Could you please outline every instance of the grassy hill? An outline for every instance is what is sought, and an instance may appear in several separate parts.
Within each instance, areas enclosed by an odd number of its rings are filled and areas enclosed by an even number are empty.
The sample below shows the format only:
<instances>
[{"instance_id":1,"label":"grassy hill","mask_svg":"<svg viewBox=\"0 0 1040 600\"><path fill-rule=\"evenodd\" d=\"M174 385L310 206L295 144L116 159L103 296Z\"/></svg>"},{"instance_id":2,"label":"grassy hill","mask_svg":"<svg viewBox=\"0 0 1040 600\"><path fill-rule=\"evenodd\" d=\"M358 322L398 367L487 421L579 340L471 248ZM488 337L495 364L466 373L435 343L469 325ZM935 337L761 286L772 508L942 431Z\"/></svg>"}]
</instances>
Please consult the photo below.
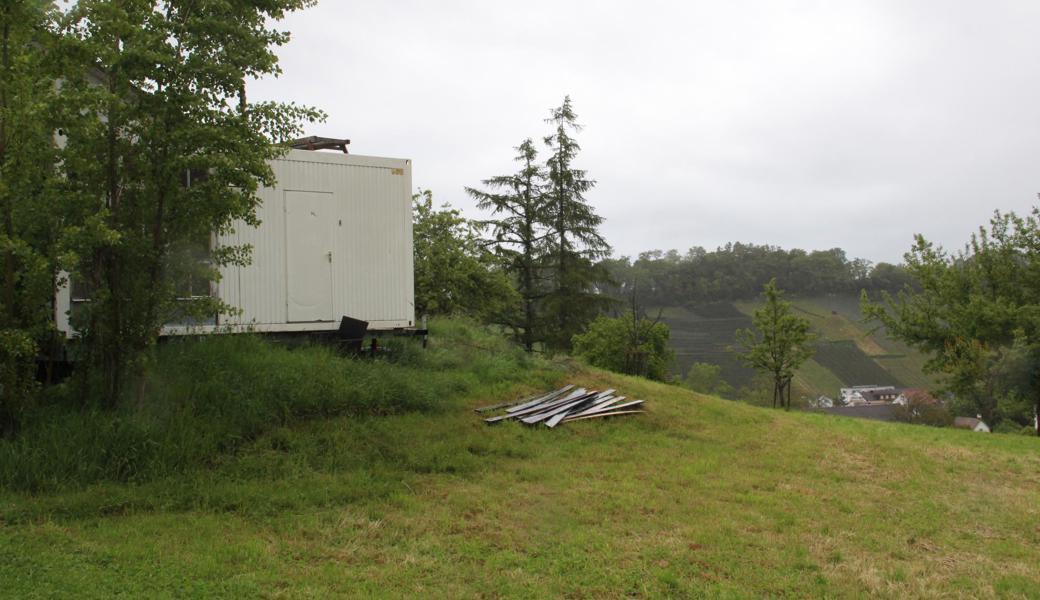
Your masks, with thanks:
<instances>
[{"instance_id":1,"label":"grassy hill","mask_svg":"<svg viewBox=\"0 0 1040 600\"><path fill-rule=\"evenodd\" d=\"M566 363L530 362L514 377L515 355L465 331L439 329L431 345L443 372L428 403L385 415L362 414L296 419L272 426L195 468L130 482L102 481L46 492L0 491L0 582L11 597L207 596L546 597L792 597L1034 597L1040 581L1040 440L1018 436L989 435L767 410ZM566 380L588 386L613 387L648 401L648 414L619 420L574 423L553 431L510 425L486 427L470 408ZM375 364L381 376L422 377L410 367Z\"/></svg>"},{"instance_id":2,"label":"grassy hill","mask_svg":"<svg viewBox=\"0 0 1040 600\"><path fill-rule=\"evenodd\" d=\"M819 340L816 356L804 366L795 379L795 392L808 398L823 395L836 397L839 387L870 384L931 388L936 384L935 378L924 372L925 357L899 341L891 339L875 326L862 322L858 297L851 295L832 295L821 297L791 299L796 312L809 320ZM735 330L751 327L750 315L761 305L757 302L736 302L687 307L670 307L663 310L662 319L671 328L673 349L677 352L676 371L683 375L694 361L721 365L723 378L736 388L750 384L755 373L739 363L728 349L733 345Z\"/></svg>"}]
</instances>

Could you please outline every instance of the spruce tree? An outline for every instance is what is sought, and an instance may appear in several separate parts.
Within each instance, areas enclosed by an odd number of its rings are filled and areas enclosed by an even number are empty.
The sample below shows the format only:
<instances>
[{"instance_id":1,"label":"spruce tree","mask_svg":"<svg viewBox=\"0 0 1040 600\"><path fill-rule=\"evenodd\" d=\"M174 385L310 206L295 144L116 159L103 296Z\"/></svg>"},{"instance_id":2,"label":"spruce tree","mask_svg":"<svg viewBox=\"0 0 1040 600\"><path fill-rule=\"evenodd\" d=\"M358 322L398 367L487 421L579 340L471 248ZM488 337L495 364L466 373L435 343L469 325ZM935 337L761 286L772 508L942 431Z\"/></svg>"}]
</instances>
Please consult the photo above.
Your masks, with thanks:
<instances>
[{"instance_id":1,"label":"spruce tree","mask_svg":"<svg viewBox=\"0 0 1040 600\"><path fill-rule=\"evenodd\" d=\"M477 202L478 208L491 211L494 218L483 222L484 227L491 230L493 250L502 261L507 273L513 278L521 299L519 310L502 315L503 324L511 328L527 352L532 352L536 343L542 342L545 336L540 311L540 303L546 297L545 275L546 234L545 224L547 217L545 188L546 171L537 161L537 150L532 139L526 139L515 149L518 153L515 159L522 166L516 174L493 177L482 182L487 191L467 187L467 191Z\"/></svg>"},{"instance_id":2,"label":"spruce tree","mask_svg":"<svg viewBox=\"0 0 1040 600\"><path fill-rule=\"evenodd\" d=\"M561 106L551 110L551 116L545 121L554 126L554 131L543 139L550 153L547 163L548 183L546 193L547 224L549 229L549 266L553 288L546 298L547 310L553 323L547 342L556 349L569 349L573 335L581 333L609 300L596 292L596 286L610 280L605 270L595 264L597 260L608 255L611 249L597 229L603 220L586 200L585 194L595 186L595 181L588 178L586 172L573 166L581 147L572 135L582 130L568 95Z\"/></svg>"}]
</instances>

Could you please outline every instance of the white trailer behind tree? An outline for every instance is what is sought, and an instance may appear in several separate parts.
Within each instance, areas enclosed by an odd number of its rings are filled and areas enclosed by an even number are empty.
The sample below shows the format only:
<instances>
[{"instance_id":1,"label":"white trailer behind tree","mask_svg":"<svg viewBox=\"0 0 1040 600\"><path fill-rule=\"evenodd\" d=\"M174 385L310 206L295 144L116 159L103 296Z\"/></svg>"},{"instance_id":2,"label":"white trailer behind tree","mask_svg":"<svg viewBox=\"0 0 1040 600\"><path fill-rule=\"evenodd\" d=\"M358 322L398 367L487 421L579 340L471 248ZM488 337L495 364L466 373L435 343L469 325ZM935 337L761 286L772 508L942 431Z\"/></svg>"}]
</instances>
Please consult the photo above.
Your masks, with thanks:
<instances>
[{"instance_id":1,"label":"white trailer behind tree","mask_svg":"<svg viewBox=\"0 0 1040 600\"><path fill-rule=\"evenodd\" d=\"M250 265L222 267L219 280L210 284L208 292L241 311L239 315L216 316L210 323L194 325L166 325L163 335L245 330L264 332L320 332L338 329L343 316L369 322L369 330L383 331L410 328L415 326L414 301L411 181L411 160L294 149L272 163L277 185L257 192L262 202L258 209L259 227L236 222L233 233L215 236L215 245L251 245ZM90 298L74 298L68 285L60 289L56 301L56 323L67 336L74 333L69 321L69 311Z\"/></svg>"}]
</instances>

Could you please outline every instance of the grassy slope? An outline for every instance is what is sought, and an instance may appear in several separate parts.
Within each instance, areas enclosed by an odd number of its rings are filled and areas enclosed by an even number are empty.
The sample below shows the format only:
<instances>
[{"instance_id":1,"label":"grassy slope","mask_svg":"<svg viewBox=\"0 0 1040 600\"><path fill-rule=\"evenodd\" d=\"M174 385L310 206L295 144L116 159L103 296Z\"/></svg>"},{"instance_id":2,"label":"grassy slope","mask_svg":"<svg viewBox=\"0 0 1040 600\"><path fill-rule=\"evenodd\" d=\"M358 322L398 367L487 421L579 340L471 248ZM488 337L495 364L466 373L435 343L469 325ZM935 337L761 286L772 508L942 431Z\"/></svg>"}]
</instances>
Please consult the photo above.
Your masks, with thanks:
<instances>
[{"instance_id":1,"label":"grassy slope","mask_svg":"<svg viewBox=\"0 0 1040 600\"><path fill-rule=\"evenodd\" d=\"M143 485L107 484L80 492L32 497L9 493L0 495L0 579L11 596L210 595L307 597L333 594L399 597L614 597L790 595L794 596L1032 596L1040 586L1040 442L1026 437L990 435L772 411L696 395L682 389L595 371L581 371L568 378L585 385L614 387L649 400L650 414L609 422L583 422L552 431L515 426L485 427L467 408L493 399L486 394L444 398L458 409L436 413L320 420L275 430L201 472Z\"/></svg>"}]
</instances>

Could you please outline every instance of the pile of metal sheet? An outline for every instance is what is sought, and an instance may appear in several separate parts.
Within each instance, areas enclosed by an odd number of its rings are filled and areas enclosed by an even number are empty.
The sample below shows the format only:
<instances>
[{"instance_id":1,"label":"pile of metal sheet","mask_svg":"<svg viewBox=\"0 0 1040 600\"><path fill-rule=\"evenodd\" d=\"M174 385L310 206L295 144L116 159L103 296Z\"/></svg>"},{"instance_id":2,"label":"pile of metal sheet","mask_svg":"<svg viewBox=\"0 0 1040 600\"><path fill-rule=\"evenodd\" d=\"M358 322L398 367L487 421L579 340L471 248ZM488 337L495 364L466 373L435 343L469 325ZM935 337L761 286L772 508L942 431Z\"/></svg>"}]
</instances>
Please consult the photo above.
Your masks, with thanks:
<instances>
[{"instance_id":1,"label":"pile of metal sheet","mask_svg":"<svg viewBox=\"0 0 1040 600\"><path fill-rule=\"evenodd\" d=\"M504 410L503 414L486 418L485 423L492 424L514 419L531 426L543 424L550 428L573 421L638 414L644 411L636 407L643 405L643 400L626 401L626 397L617 395L614 389L599 391L568 385L559 389L540 395L512 402L477 408L475 412L482 413Z\"/></svg>"}]
</instances>

